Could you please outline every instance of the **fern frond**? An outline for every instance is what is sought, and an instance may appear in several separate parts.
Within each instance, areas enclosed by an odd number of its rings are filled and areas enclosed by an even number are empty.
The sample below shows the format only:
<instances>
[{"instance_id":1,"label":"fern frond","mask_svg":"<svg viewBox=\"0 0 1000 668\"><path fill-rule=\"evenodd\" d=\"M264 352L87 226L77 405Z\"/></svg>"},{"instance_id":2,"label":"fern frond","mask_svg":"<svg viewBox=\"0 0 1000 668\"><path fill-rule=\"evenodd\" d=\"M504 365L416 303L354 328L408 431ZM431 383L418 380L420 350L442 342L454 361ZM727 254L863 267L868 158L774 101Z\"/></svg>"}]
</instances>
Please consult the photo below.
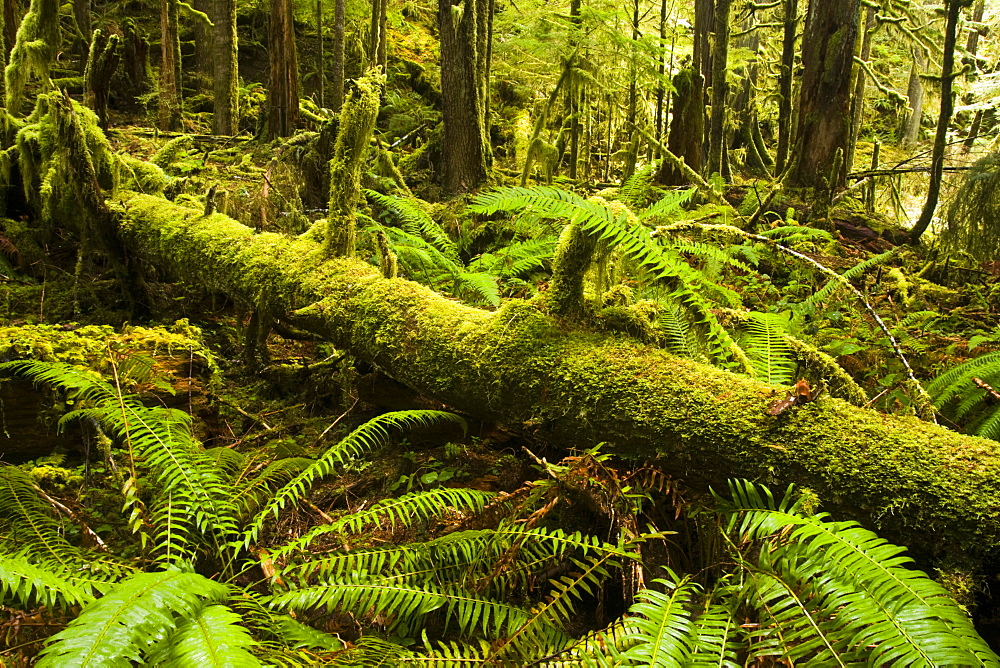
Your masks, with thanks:
<instances>
[{"instance_id":1,"label":"fern frond","mask_svg":"<svg viewBox=\"0 0 1000 668\"><path fill-rule=\"evenodd\" d=\"M838 279L831 279L819 290L802 302L803 305L813 304L828 299L838 288L843 287L850 281L861 276L866 272L873 268L884 265L897 256L898 250L894 248L886 252L875 256L859 263L843 272Z\"/></svg>"},{"instance_id":2,"label":"fern frond","mask_svg":"<svg viewBox=\"0 0 1000 668\"><path fill-rule=\"evenodd\" d=\"M833 241L833 236L829 231L811 227L790 225L791 226L782 226L765 230L758 233L759 235L776 241L785 245L792 245L804 242L810 242L822 244Z\"/></svg>"},{"instance_id":3,"label":"fern frond","mask_svg":"<svg viewBox=\"0 0 1000 668\"><path fill-rule=\"evenodd\" d=\"M197 574L175 571L135 574L119 583L109 592L84 608L78 617L63 630L52 637L40 654L41 658L36 665L42 668L62 668L69 665L78 668L139 663L161 636L176 626L177 621L194 617L206 603L215 603L225 599L227 587Z\"/></svg>"},{"instance_id":4,"label":"fern frond","mask_svg":"<svg viewBox=\"0 0 1000 668\"><path fill-rule=\"evenodd\" d=\"M420 236L442 253L456 260L458 256L457 248L454 242L444 230L430 215L425 207L426 203L416 198L409 198L390 195L384 195L372 190L363 190L366 197L391 213L399 220L403 229L410 234Z\"/></svg>"},{"instance_id":5,"label":"fern frond","mask_svg":"<svg viewBox=\"0 0 1000 668\"><path fill-rule=\"evenodd\" d=\"M296 649L301 648L320 649L328 651L335 651L344 649L345 643L336 636L320 631L298 621L287 615L277 615L279 629L277 631L281 640L289 646Z\"/></svg>"},{"instance_id":6,"label":"fern frond","mask_svg":"<svg viewBox=\"0 0 1000 668\"><path fill-rule=\"evenodd\" d=\"M246 629L240 625L241 618L225 605L217 604L203 607L196 615L185 620L168 636L163 640L150 657L150 665L177 667L196 666L210 668L230 668L235 666L252 668L265 665L247 650L257 644Z\"/></svg>"},{"instance_id":7,"label":"fern frond","mask_svg":"<svg viewBox=\"0 0 1000 668\"><path fill-rule=\"evenodd\" d=\"M363 572L353 572L346 579L331 583L297 588L287 592L271 596L268 601L276 609L303 611L322 607L329 611L336 610L350 612L356 615L391 615L388 625L392 627L402 624L409 630L426 615L437 610L443 610L450 620L455 619L461 632L466 633L474 630L488 634L502 634L505 629L518 627L525 622L527 614L519 608L462 591L429 583L419 586L407 584L405 574L394 576L371 575Z\"/></svg>"},{"instance_id":8,"label":"fern frond","mask_svg":"<svg viewBox=\"0 0 1000 668\"><path fill-rule=\"evenodd\" d=\"M43 606L50 608L59 607L64 610L75 605L85 605L94 599L95 587L90 583L78 583L60 573L52 571L32 563L22 555L7 554L0 552L0 605L18 605L24 608Z\"/></svg>"},{"instance_id":9,"label":"fern frond","mask_svg":"<svg viewBox=\"0 0 1000 668\"><path fill-rule=\"evenodd\" d=\"M457 286L461 291L474 295L476 301L484 302L494 308L499 306L501 302L496 276L484 273L477 273L463 272L457 276L456 281Z\"/></svg>"},{"instance_id":10,"label":"fern frond","mask_svg":"<svg viewBox=\"0 0 1000 668\"><path fill-rule=\"evenodd\" d=\"M8 465L0 465L0 525L4 530L1 542L11 551L17 551L32 563L51 570L82 585L88 581L90 587L98 587L100 583L119 578L130 572L132 567L107 555L88 553L73 545L65 538L62 525L52 516L52 507L42 499L34 485L33 479L22 469Z\"/></svg>"},{"instance_id":11,"label":"fern frond","mask_svg":"<svg viewBox=\"0 0 1000 668\"><path fill-rule=\"evenodd\" d=\"M461 417L447 412L427 410L413 410L392 412L375 417L357 428L338 443L327 450L323 455L276 492L272 498L258 514L244 534L243 545L247 546L256 540L265 521L270 517L277 517L279 512L290 504L296 504L311 488L315 481L332 473L336 465L384 446L391 435L391 430L404 429L451 421L466 429L466 423Z\"/></svg>"},{"instance_id":12,"label":"fern frond","mask_svg":"<svg viewBox=\"0 0 1000 668\"><path fill-rule=\"evenodd\" d=\"M672 304L662 304L659 313L659 324L662 340L662 346L671 353L682 357L695 358L695 352L691 344L690 333L690 327L678 308Z\"/></svg>"},{"instance_id":13,"label":"fern frond","mask_svg":"<svg viewBox=\"0 0 1000 668\"><path fill-rule=\"evenodd\" d=\"M632 176L625 180L621 185L618 192L617 199L633 207L641 205L646 199L654 176L658 167L658 162L654 161L635 170Z\"/></svg>"},{"instance_id":14,"label":"fern frond","mask_svg":"<svg viewBox=\"0 0 1000 668\"><path fill-rule=\"evenodd\" d=\"M691 188L686 190L676 190L668 192L665 196L650 206L637 213L638 219L644 222L660 218L671 220L676 219L676 214L680 213L682 206L689 201L696 192L696 188Z\"/></svg>"},{"instance_id":15,"label":"fern frond","mask_svg":"<svg viewBox=\"0 0 1000 668\"><path fill-rule=\"evenodd\" d=\"M688 608L691 602L692 594L700 588L685 578L679 579L670 572L671 579L658 579L654 581L667 589L666 593L648 588L637 593L637 602L632 605L629 611L632 617L626 621L623 641L635 643L622 655L621 659L643 666L689 666L692 639L696 636Z\"/></svg>"},{"instance_id":16,"label":"fern frond","mask_svg":"<svg viewBox=\"0 0 1000 668\"><path fill-rule=\"evenodd\" d=\"M770 549L761 549L756 582L759 589L754 595L773 610L805 624L804 610L810 610L809 625L822 627L824 634L811 636L812 649L829 658L842 652L846 662L853 653L862 653L871 663L899 665L1000 665L1000 660L976 633L969 618L940 585L921 572L905 567L912 560L900 555L905 549L891 544L853 522L830 522L824 514L802 516L788 494L778 503L765 488L763 495L751 482L732 483L733 501L719 503L731 528L749 540L769 541ZM799 626L793 634L805 633ZM793 651L786 645L784 654Z\"/></svg>"},{"instance_id":17,"label":"fern frond","mask_svg":"<svg viewBox=\"0 0 1000 668\"><path fill-rule=\"evenodd\" d=\"M298 550L305 550L317 537L331 532L358 533L366 526L373 525L406 526L438 516L452 508L476 511L480 510L493 498L494 494L466 488L446 488L442 487L427 491L415 492L396 498L384 500L361 512L349 514L330 524L315 527L303 536L275 550L272 554L272 558L277 559Z\"/></svg>"},{"instance_id":18,"label":"fern frond","mask_svg":"<svg viewBox=\"0 0 1000 668\"><path fill-rule=\"evenodd\" d=\"M689 665L693 668L739 668L742 664L738 662L738 651L743 647L738 640L741 625L729 604L716 599L717 592L725 587L717 587L705 610L694 620L695 636L692 643L693 650Z\"/></svg>"},{"instance_id":19,"label":"fern frond","mask_svg":"<svg viewBox=\"0 0 1000 668\"><path fill-rule=\"evenodd\" d=\"M749 339L743 347L747 354L754 364L757 378L770 385L786 385L791 383L796 369L794 354L785 337L788 326L788 316L772 313L764 313L752 312L743 325Z\"/></svg>"}]
</instances>

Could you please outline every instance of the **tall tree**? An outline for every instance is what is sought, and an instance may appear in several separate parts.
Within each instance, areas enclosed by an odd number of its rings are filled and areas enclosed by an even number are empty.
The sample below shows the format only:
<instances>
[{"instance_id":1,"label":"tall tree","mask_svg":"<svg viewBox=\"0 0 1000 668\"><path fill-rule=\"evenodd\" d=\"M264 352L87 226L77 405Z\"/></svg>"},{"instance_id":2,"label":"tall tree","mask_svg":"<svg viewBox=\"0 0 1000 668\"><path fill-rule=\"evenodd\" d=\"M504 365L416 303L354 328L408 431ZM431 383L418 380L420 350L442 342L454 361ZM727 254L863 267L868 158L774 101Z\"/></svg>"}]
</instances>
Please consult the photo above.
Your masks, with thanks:
<instances>
[{"instance_id":1,"label":"tall tree","mask_svg":"<svg viewBox=\"0 0 1000 668\"><path fill-rule=\"evenodd\" d=\"M343 105L344 97L345 67L345 18L346 0L335 0L334 28L332 45L333 57L333 69L331 77L331 108L335 111L339 111Z\"/></svg>"},{"instance_id":2,"label":"tall tree","mask_svg":"<svg viewBox=\"0 0 1000 668\"><path fill-rule=\"evenodd\" d=\"M867 75L863 66L859 65L856 68L856 80L851 105L851 130L845 162L845 166L848 171L852 169L854 156L862 122L864 109L864 101L867 79ZM876 27L876 13L874 7L868 7L867 10L863 36L859 53L860 60L867 63L871 55L872 40Z\"/></svg>"},{"instance_id":3,"label":"tall tree","mask_svg":"<svg viewBox=\"0 0 1000 668\"><path fill-rule=\"evenodd\" d=\"M444 123L443 152L443 187L447 193L469 192L485 182L492 159L486 114L487 60L491 13L490 0L439 0L438 9L441 61L442 114Z\"/></svg>"},{"instance_id":4,"label":"tall tree","mask_svg":"<svg viewBox=\"0 0 1000 668\"><path fill-rule=\"evenodd\" d=\"M159 106L158 123L161 130L175 131L181 128L182 113L181 108L181 62L178 26L178 0L160 0L161 50L161 59L158 102Z\"/></svg>"},{"instance_id":5,"label":"tall tree","mask_svg":"<svg viewBox=\"0 0 1000 668\"><path fill-rule=\"evenodd\" d=\"M272 0L269 27L269 76L267 106L267 125L266 136L272 138L292 135L298 121L299 111L299 88L296 43L295 39L292 0Z\"/></svg>"},{"instance_id":6,"label":"tall tree","mask_svg":"<svg viewBox=\"0 0 1000 668\"><path fill-rule=\"evenodd\" d=\"M919 45L915 45L911 48L912 58L907 91L909 109L899 130L899 137L904 147L912 147L918 141L921 119L924 93L921 75L924 65L924 57L923 52Z\"/></svg>"},{"instance_id":7,"label":"tall tree","mask_svg":"<svg viewBox=\"0 0 1000 668\"><path fill-rule=\"evenodd\" d=\"M957 75L954 71L954 59L958 25L961 9L972 4L972 0L947 0L947 15L941 79L941 103L934 144L932 152L930 179L926 200L920 216L911 231L910 240L912 244L917 244L932 220L937 206L943 174L945 152L947 145L947 132L954 112L953 81Z\"/></svg>"},{"instance_id":8,"label":"tall tree","mask_svg":"<svg viewBox=\"0 0 1000 668\"><path fill-rule=\"evenodd\" d=\"M711 174L723 172L724 156L726 145L726 126L725 121L729 89L728 78L728 59L730 31L730 17L732 0L715 0L714 30L714 46L712 56L712 83L710 133L708 163L708 172Z\"/></svg>"},{"instance_id":9,"label":"tall tree","mask_svg":"<svg viewBox=\"0 0 1000 668\"><path fill-rule=\"evenodd\" d=\"M846 171L843 165L850 134L850 99L854 50L858 32L860 0L810 0L802 42L803 73L799 106L797 140L801 145L798 162L790 177L791 184L800 187L820 187L833 189L844 182ZM831 174L837 155L842 162L837 174Z\"/></svg>"},{"instance_id":10,"label":"tall tree","mask_svg":"<svg viewBox=\"0 0 1000 668\"><path fill-rule=\"evenodd\" d=\"M236 0L214 0L211 9L214 26L213 55L214 67L213 88L214 100L213 133L223 135L235 135L238 131L238 40L236 28Z\"/></svg>"},{"instance_id":11,"label":"tall tree","mask_svg":"<svg viewBox=\"0 0 1000 668\"><path fill-rule=\"evenodd\" d=\"M783 34L781 64L779 77L778 142L776 151L775 166L776 172L781 173L785 168L791 142L792 131L793 99L793 72L795 55L795 48L798 20L798 0L782 0L783 12Z\"/></svg>"}]
</instances>

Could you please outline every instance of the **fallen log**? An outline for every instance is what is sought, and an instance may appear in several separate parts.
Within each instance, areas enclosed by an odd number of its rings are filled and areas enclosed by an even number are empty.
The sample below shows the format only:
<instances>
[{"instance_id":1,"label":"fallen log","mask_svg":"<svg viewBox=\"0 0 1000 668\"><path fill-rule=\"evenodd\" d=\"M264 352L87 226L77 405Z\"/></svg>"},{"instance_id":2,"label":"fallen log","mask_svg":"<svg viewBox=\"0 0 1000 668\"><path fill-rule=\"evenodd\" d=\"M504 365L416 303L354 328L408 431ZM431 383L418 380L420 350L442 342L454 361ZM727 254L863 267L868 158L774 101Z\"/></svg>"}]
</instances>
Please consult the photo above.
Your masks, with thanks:
<instances>
[{"instance_id":1,"label":"fallen log","mask_svg":"<svg viewBox=\"0 0 1000 668\"><path fill-rule=\"evenodd\" d=\"M568 328L524 300L510 300L494 313L463 305L408 280L383 278L378 269L350 257L325 260L319 243L255 231L221 214L210 215L154 196L119 193L112 208L129 253L176 276L219 290L247 303L277 305L296 326L324 337L410 387L460 410L566 447L586 448L607 441L607 449L628 457L658 458L670 473L698 485L722 486L732 476L783 485L793 481L816 492L827 510L877 529L887 538L911 546L921 557L949 557L973 566L995 550L1000 534L1000 444L964 435L912 418L888 416L827 397L795 406L773 418L766 413L779 391L755 380L681 358L624 337Z\"/></svg>"}]
</instances>

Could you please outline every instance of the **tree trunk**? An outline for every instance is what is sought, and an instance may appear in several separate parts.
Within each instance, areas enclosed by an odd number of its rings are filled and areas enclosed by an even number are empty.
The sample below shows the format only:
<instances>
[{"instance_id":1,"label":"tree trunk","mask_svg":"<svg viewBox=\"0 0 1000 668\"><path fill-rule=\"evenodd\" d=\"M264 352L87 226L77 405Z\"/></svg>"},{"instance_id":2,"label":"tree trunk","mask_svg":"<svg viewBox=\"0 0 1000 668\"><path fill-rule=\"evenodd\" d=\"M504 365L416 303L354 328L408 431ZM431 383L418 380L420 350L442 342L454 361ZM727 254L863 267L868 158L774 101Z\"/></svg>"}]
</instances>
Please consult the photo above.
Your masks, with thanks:
<instances>
[{"instance_id":1,"label":"tree trunk","mask_svg":"<svg viewBox=\"0 0 1000 668\"><path fill-rule=\"evenodd\" d=\"M672 107L673 111L668 139L668 149L675 155L681 158L697 173L701 173L702 167L704 126L703 93L703 80L697 68L691 67L680 71L673 79L674 89ZM676 186L688 184L688 179L669 161L665 160L661 163L655 182L667 186Z\"/></svg>"},{"instance_id":2,"label":"tree trunk","mask_svg":"<svg viewBox=\"0 0 1000 668\"><path fill-rule=\"evenodd\" d=\"M298 122L299 110L299 90L296 43L294 29L292 0L272 0L269 27L269 84L267 102L267 128L266 137L271 138L288 136L293 133Z\"/></svg>"},{"instance_id":3,"label":"tree trunk","mask_svg":"<svg viewBox=\"0 0 1000 668\"><path fill-rule=\"evenodd\" d=\"M900 128L900 138L905 148L911 148L918 142L921 123L923 99L924 93L922 81L920 75L923 69L923 53L921 49L913 46L912 51L913 58L909 76L907 96L910 110Z\"/></svg>"},{"instance_id":4,"label":"tree trunk","mask_svg":"<svg viewBox=\"0 0 1000 668\"><path fill-rule=\"evenodd\" d=\"M178 74L180 55L177 18L178 0L160 0L161 48L161 57L158 100L159 108L158 124L161 130L170 131L180 130L182 121L180 80Z\"/></svg>"},{"instance_id":5,"label":"tree trunk","mask_svg":"<svg viewBox=\"0 0 1000 668\"><path fill-rule=\"evenodd\" d=\"M234 135L239 133L238 87L238 38L236 28L236 0L214 0L212 6L212 18L214 25L214 50L213 54L214 68L214 99L213 132L219 135Z\"/></svg>"},{"instance_id":6,"label":"tree trunk","mask_svg":"<svg viewBox=\"0 0 1000 668\"><path fill-rule=\"evenodd\" d=\"M801 144L800 155L796 166L790 176L791 185L799 187L818 187L831 192L843 184L847 173L842 164L832 182L828 183L836 156L840 151L841 161L846 154L850 130L850 99L854 50L858 29L860 0L810 0L802 44L802 61L804 69L800 97L797 139Z\"/></svg>"},{"instance_id":7,"label":"tree trunk","mask_svg":"<svg viewBox=\"0 0 1000 668\"><path fill-rule=\"evenodd\" d=\"M931 161L931 169L927 197L923 209L910 234L910 242L915 245L919 243L921 237L932 221L938 202L943 174L944 159L947 146L947 132L951 121L954 108L953 88L954 74L954 61L958 22L961 8L971 5L971 0L949 0L947 18L941 80L941 103Z\"/></svg>"},{"instance_id":8,"label":"tree trunk","mask_svg":"<svg viewBox=\"0 0 1000 668\"><path fill-rule=\"evenodd\" d=\"M139 99L150 91L152 84L152 78L149 60L149 43L139 31L134 20L126 19L121 24L123 48L122 47L121 76L115 92L122 96L122 108L131 113L139 113L144 106Z\"/></svg>"},{"instance_id":9,"label":"tree trunk","mask_svg":"<svg viewBox=\"0 0 1000 668\"><path fill-rule=\"evenodd\" d=\"M712 80L710 134L707 171L709 174L722 173L724 161L723 154L726 150L726 126L725 121L729 89L728 72L728 62L731 0L716 0L714 21L715 29L714 46L712 54Z\"/></svg>"},{"instance_id":10,"label":"tree trunk","mask_svg":"<svg viewBox=\"0 0 1000 668\"><path fill-rule=\"evenodd\" d=\"M335 111L339 112L343 104L345 77L345 6L346 0L335 0L334 28L332 45L333 57L333 69L331 77L331 108Z\"/></svg>"},{"instance_id":11,"label":"tree trunk","mask_svg":"<svg viewBox=\"0 0 1000 668\"><path fill-rule=\"evenodd\" d=\"M90 50L92 29L91 0L73 0L73 8L74 20L79 31L80 35L80 43L77 45L81 56L81 72L85 73Z\"/></svg>"},{"instance_id":12,"label":"tree trunk","mask_svg":"<svg viewBox=\"0 0 1000 668\"><path fill-rule=\"evenodd\" d=\"M403 279L384 279L378 269L356 259L340 258L324 262L318 243L258 233L218 213L206 218L158 197L120 193L114 199L128 246L143 261L179 276L208 285L248 304L261 294L282 295L285 317L420 392L477 417L498 421L526 435L583 449L606 440L618 455L659 459L669 473L690 483L724 488L729 477L763 479L776 486L794 482L815 491L825 509L878 528L885 537L931 554L980 558L997 550L1000 532L1000 444L964 435L912 418L892 417L826 397L772 417L766 413L776 390L757 381L621 338L565 329L525 301L511 300L494 313L466 306Z\"/></svg>"},{"instance_id":13,"label":"tree trunk","mask_svg":"<svg viewBox=\"0 0 1000 668\"><path fill-rule=\"evenodd\" d=\"M966 139L963 143L963 152L970 152L979 134L982 124L984 109L978 109L976 111ZM980 34L980 27L974 26L970 31L967 41L966 50L974 59L977 54ZM972 21L979 24L983 21L985 9L985 0L978 0L973 11ZM974 98L973 94L969 93L967 103L971 103ZM978 60L975 66L977 71L979 71L979 64Z\"/></svg>"},{"instance_id":14,"label":"tree trunk","mask_svg":"<svg viewBox=\"0 0 1000 668\"><path fill-rule=\"evenodd\" d=\"M485 118L486 60L484 49L489 35L489 14L488 0L465 0L459 3L452 0L439 0L438 9L441 62L442 113L444 122L442 184L447 193L454 194L473 190L485 182L492 159Z\"/></svg>"},{"instance_id":15,"label":"tree trunk","mask_svg":"<svg viewBox=\"0 0 1000 668\"><path fill-rule=\"evenodd\" d=\"M98 29L93 34L85 74L86 103L97 114L101 128L106 130L108 126L107 108L111 79L116 71L120 60L121 46L121 37L114 34L109 35Z\"/></svg>"},{"instance_id":16,"label":"tree trunk","mask_svg":"<svg viewBox=\"0 0 1000 668\"><path fill-rule=\"evenodd\" d=\"M856 68L857 76L851 106L851 131L845 161L845 166L848 172L853 171L853 162L864 113L864 102L867 79L867 75L859 64ZM867 62L870 58L872 40L876 25L876 13L874 7L867 7L865 27L859 55L861 61Z\"/></svg>"},{"instance_id":17,"label":"tree trunk","mask_svg":"<svg viewBox=\"0 0 1000 668\"><path fill-rule=\"evenodd\" d=\"M778 142L775 161L775 171L780 174L784 171L790 148L792 134L793 92L793 76L798 9L798 0L783 0L783 39L780 72L779 77Z\"/></svg>"}]
</instances>

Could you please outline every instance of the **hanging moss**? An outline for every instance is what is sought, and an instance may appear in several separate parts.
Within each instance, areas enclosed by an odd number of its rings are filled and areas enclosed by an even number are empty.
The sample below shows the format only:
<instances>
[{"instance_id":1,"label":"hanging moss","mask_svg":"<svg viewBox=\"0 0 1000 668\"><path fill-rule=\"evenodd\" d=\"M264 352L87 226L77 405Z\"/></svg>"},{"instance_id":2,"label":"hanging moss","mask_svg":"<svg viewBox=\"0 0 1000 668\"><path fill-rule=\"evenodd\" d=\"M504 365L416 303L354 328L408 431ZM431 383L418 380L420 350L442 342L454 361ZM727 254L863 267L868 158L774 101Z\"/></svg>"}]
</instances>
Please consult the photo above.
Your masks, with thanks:
<instances>
[{"instance_id":1,"label":"hanging moss","mask_svg":"<svg viewBox=\"0 0 1000 668\"><path fill-rule=\"evenodd\" d=\"M367 154L380 104L381 93L384 86L385 76L373 69L368 75L358 81L345 102L340 115L339 130L330 165L330 197L325 251L328 256L351 256L354 252L356 241L356 218L355 209L360 199L361 189L360 184L362 168Z\"/></svg>"},{"instance_id":2,"label":"hanging moss","mask_svg":"<svg viewBox=\"0 0 1000 668\"><path fill-rule=\"evenodd\" d=\"M24 99L24 88L29 77L33 76L41 80L50 90L49 71L60 48L59 5L58 0L31 0L31 4L18 29L15 44L10 55L10 61L5 70L6 98L6 106L11 114L18 116Z\"/></svg>"}]
</instances>

